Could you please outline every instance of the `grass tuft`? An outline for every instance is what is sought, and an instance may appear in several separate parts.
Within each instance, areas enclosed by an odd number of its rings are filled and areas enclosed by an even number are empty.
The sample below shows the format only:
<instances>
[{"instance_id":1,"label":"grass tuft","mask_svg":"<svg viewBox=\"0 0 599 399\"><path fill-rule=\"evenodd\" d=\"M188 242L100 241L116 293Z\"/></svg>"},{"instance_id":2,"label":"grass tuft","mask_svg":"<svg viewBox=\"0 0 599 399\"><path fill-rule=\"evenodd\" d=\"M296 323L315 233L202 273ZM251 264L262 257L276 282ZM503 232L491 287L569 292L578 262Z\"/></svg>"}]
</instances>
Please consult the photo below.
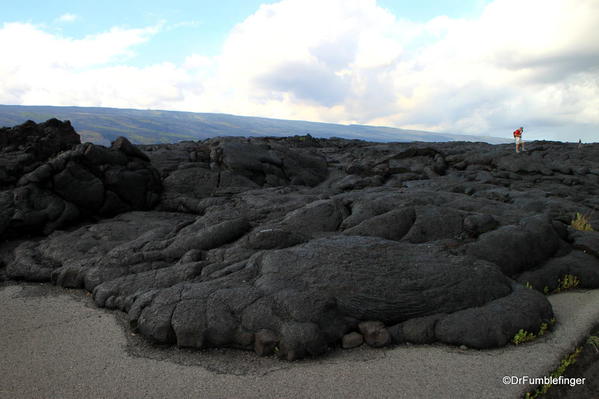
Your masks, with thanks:
<instances>
[{"instance_id":1,"label":"grass tuft","mask_svg":"<svg viewBox=\"0 0 599 399\"><path fill-rule=\"evenodd\" d=\"M596 336L593 335L589 336L586 342L588 343L586 344L592 345L597 353L599 353L599 336Z\"/></svg>"},{"instance_id":2,"label":"grass tuft","mask_svg":"<svg viewBox=\"0 0 599 399\"><path fill-rule=\"evenodd\" d=\"M512 339L512 343L516 345L531 341L546 334L549 329L549 324L554 325L554 318L548 323L541 323L538 333L536 334L529 332L521 328Z\"/></svg>"},{"instance_id":3,"label":"grass tuft","mask_svg":"<svg viewBox=\"0 0 599 399\"><path fill-rule=\"evenodd\" d=\"M571 275L572 274L567 274L563 276L563 278L558 280L558 287L551 293L559 293L568 290L577 288L580 284L580 281L577 276Z\"/></svg>"},{"instance_id":4,"label":"grass tuft","mask_svg":"<svg viewBox=\"0 0 599 399\"><path fill-rule=\"evenodd\" d=\"M571 226L575 229L581 231L594 231L589 221L589 216L585 215L582 214L577 212L574 219L571 222Z\"/></svg>"},{"instance_id":5,"label":"grass tuft","mask_svg":"<svg viewBox=\"0 0 599 399\"><path fill-rule=\"evenodd\" d=\"M536 335L523 329L520 329L512 339L512 343L516 345L517 345L534 340L536 337Z\"/></svg>"}]
</instances>

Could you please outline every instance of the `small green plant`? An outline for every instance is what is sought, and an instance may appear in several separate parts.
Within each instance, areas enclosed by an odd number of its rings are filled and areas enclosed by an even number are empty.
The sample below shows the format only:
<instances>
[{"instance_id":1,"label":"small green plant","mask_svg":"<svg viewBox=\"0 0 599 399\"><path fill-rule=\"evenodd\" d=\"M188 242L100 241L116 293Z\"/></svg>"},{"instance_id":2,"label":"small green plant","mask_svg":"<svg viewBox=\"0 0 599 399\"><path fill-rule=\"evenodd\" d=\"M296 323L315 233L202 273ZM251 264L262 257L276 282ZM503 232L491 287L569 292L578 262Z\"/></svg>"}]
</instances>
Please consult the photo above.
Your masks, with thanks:
<instances>
[{"instance_id":1,"label":"small green plant","mask_svg":"<svg viewBox=\"0 0 599 399\"><path fill-rule=\"evenodd\" d=\"M548 286L545 286L543 290L544 294L547 295L548 295L550 291Z\"/></svg>"},{"instance_id":2,"label":"small green plant","mask_svg":"<svg viewBox=\"0 0 599 399\"><path fill-rule=\"evenodd\" d=\"M589 216L585 215L582 214L577 212L574 219L571 221L571 225L574 229L582 231L594 231L589 221Z\"/></svg>"},{"instance_id":3,"label":"small green plant","mask_svg":"<svg viewBox=\"0 0 599 399\"><path fill-rule=\"evenodd\" d=\"M536 337L536 335L523 329L520 329L512 339L512 343L516 345L517 345L534 340Z\"/></svg>"},{"instance_id":4,"label":"small green plant","mask_svg":"<svg viewBox=\"0 0 599 399\"><path fill-rule=\"evenodd\" d=\"M548 330L550 325L555 325L555 318L552 318L548 323L544 322L540 324L539 331L535 334L522 329L519 330L512 339L512 343L516 345L531 341L538 337L545 335Z\"/></svg>"},{"instance_id":5,"label":"small green plant","mask_svg":"<svg viewBox=\"0 0 599 399\"><path fill-rule=\"evenodd\" d=\"M557 323L557 321L555 317L554 317L550 319L549 323L553 326Z\"/></svg>"},{"instance_id":6,"label":"small green plant","mask_svg":"<svg viewBox=\"0 0 599 399\"><path fill-rule=\"evenodd\" d=\"M533 287L531 283L530 282L526 282L525 285L525 287L529 289L533 289Z\"/></svg>"},{"instance_id":7,"label":"small green plant","mask_svg":"<svg viewBox=\"0 0 599 399\"><path fill-rule=\"evenodd\" d=\"M582 350L582 347L578 347L574 352L570 354L565 356L560 363L559 367L550 374L550 378L559 378L565 371L569 366L575 363L577 358L580 354ZM552 385L553 384L545 384L535 390L531 392L527 392L524 396L525 399L535 399L548 392Z\"/></svg>"},{"instance_id":8,"label":"small green plant","mask_svg":"<svg viewBox=\"0 0 599 399\"><path fill-rule=\"evenodd\" d=\"M599 353L599 336L595 336L591 335L592 336L589 336L586 342L588 343L586 344L592 345L597 353Z\"/></svg>"},{"instance_id":9,"label":"small green plant","mask_svg":"<svg viewBox=\"0 0 599 399\"><path fill-rule=\"evenodd\" d=\"M553 293L557 293L568 290L576 288L580 285L580 281L577 276L576 276L569 274L565 274L562 279L558 279L558 286L553 292Z\"/></svg>"}]
</instances>

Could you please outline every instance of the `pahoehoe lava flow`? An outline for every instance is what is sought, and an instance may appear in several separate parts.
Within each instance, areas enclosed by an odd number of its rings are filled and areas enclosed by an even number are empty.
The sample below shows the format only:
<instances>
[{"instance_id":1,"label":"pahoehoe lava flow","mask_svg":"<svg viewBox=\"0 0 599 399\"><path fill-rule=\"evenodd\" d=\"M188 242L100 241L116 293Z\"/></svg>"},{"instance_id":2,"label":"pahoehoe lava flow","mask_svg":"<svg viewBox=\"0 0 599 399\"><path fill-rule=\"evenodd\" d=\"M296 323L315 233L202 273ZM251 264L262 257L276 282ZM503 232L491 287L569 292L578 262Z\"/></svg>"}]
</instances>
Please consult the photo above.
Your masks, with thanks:
<instances>
[{"instance_id":1,"label":"pahoehoe lava flow","mask_svg":"<svg viewBox=\"0 0 599 399\"><path fill-rule=\"evenodd\" d=\"M435 143L374 143L336 138L320 140L309 135L279 138L214 138L196 142L136 146L121 137L107 147L81 142L70 123L53 119L39 125L33 122L0 130L0 235L0 279L54 282L59 286L89 290L98 306L126 312L132 328L155 342L195 348L234 347L291 360L319 354L352 341L358 332L369 345L382 346L404 342L427 343L439 342L483 349L506 345L520 329L536 332L553 318L552 308L542 291L554 291L564 276L575 275L583 288L599 288L599 233L573 229L570 223L576 212L588 216L593 226L599 223L599 146L536 141L527 144L527 152L516 154L512 145L459 142Z\"/></svg>"}]
</instances>

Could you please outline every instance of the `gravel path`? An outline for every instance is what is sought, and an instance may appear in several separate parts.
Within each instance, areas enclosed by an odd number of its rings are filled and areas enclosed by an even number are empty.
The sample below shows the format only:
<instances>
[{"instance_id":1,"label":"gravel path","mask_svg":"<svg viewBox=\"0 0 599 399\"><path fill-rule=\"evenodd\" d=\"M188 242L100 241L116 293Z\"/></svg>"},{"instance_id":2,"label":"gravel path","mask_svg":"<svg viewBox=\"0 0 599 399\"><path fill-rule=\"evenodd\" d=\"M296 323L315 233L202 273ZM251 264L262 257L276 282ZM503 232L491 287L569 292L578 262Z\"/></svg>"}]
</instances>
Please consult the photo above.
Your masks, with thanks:
<instances>
[{"instance_id":1,"label":"gravel path","mask_svg":"<svg viewBox=\"0 0 599 399\"><path fill-rule=\"evenodd\" d=\"M558 322L554 332L529 344L495 350L479 351L438 345L430 346L402 346L390 349L360 348L348 351L338 350L321 358L290 363L271 358L258 358L252 353L228 350L218 350L197 352L172 348L154 347L123 328L123 315L95 308L90 299L79 291L60 289L52 286L27 284L0 286L0 398L62 399L73 398L401 398L455 397L468 398L516 398L534 387L527 385L503 385L503 376L526 376L535 377L547 375L567 353L571 352L599 319L599 290L564 293L550 297Z\"/></svg>"}]
</instances>

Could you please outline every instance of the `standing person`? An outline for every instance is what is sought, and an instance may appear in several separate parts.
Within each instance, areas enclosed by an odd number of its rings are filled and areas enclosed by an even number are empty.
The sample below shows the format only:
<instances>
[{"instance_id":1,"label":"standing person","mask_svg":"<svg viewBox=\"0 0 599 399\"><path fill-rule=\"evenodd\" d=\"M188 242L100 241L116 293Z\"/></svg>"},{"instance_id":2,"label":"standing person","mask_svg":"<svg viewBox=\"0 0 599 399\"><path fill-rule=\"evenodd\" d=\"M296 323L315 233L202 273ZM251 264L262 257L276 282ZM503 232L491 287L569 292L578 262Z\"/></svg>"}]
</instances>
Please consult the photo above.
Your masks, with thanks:
<instances>
[{"instance_id":1,"label":"standing person","mask_svg":"<svg viewBox=\"0 0 599 399\"><path fill-rule=\"evenodd\" d=\"M523 152L525 151L524 146L524 142L523 144L522 137L523 127L521 127L515 131L514 130L513 135L515 139L516 147L516 153L520 153L520 148Z\"/></svg>"}]
</instances>

